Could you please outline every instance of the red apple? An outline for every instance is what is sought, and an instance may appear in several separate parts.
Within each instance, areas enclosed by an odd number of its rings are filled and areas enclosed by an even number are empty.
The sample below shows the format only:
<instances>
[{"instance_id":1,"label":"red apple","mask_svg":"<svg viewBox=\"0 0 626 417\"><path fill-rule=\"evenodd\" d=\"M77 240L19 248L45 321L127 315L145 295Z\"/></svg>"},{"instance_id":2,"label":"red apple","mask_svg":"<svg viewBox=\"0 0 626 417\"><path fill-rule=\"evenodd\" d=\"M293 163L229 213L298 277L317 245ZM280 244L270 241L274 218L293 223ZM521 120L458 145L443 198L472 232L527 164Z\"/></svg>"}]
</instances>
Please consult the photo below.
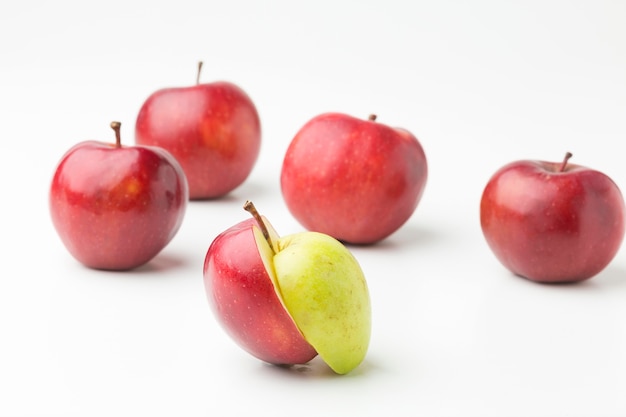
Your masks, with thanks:
<instances>
[{"instance_id":1,"label":"red apple","mask_svg":"<svg viewBox=\"0 0 626 417\"><path fill-rule=\"evenodd\" d=\"M326 113L313 118L296 133L285 154L280 178L283 197L292 215L307 229L328 234L346 243L361 244L370 244L386 238L402 226L414 212L422 196L427 179L427 159L418 139L405 129L393 128L375 121L375 115L366 120L339 113Z\"/></svg>"},{"instance_id":2,"label":"red apple","mask_svg":"<svg viewBox=\"0 0 626 417\"><path fill-rule=\"evenodd\" d=\"M619 249L625 233L625 207L622 195L617 185L606 175L590 168L568 163L571 153L567 153L563 162L550 162L530 160L523 160L510 163L498 170L489 180L482 195L480 206L480 218L482 230L489 246L499 261L513 273L534 281L551 283L581 281L595 276L611 262Z\"/></svg>"},{"instance_id":3,"label":"red apple","mask_svg":"<svg viewBox=\"0 0 626 417\"><path fill-rule=\"evenodd\" d=\"M181 164L188 180L190 199L208 199L223 196L242 184L249 175L255 164L260 150L261 138L260 119L254 104L247 94L240 87L228 82L199 83L199 74L203 63L199 63L197 85L175 88L167 88L156 91L147 98L141 107L136 122L135 139L137 144L159 146L169 151Z\"/></svg>"},{"instance_id":4,"label":"red apple","mask_svg":"<svg viewBox=\"0 0 626 417\"><path fill-rule=\"evenodd\" d=\"M225 330L237 344L252 355L263 361L274 364L287 365L306 363L316 356L317 352L303 337L277 294L267 269L263 262L252 227L259 227L257 221L251 218L234 225L216 237L208 249L203 270L209 304Z\"/></svg>"},{"instance_id":5,"label":"red apple","mask_svg":"<svg viewBox=\"0 0 626 417\"><path fill-rule=\"evenodd\" d=\"M113 270L126 270L145 264L159 253L174 237L182 223L188 199L188 186L182 169L178 163L167 151L155 147L139 146L122 146L120 140L120 124L114 121L111 125L116 134L116 144L93 141L84 141L73 146L61 159L54 173L49 194L49 209L54 226L66 248L79 261L90 268Z\"/></svg>"}]
</instances>

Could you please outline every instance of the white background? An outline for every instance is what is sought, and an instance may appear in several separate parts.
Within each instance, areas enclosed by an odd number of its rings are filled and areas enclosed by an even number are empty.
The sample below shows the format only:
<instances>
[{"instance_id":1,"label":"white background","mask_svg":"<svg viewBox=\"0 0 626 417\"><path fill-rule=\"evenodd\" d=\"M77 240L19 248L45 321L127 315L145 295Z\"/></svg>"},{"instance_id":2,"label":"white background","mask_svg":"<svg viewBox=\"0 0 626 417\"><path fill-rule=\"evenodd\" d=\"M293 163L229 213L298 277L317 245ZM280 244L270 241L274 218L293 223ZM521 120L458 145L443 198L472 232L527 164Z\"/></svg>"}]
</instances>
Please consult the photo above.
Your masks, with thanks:
<instances>
[{"instance_id":1,"label":"white background","mask_svg":"<svg viewBox=\"0 0 626 417\"><path fill-rule=\"evenodd\" d=\"M2 229L2 275L0 279L0 416L171 416L248 415L301 416L392 415L455 416L625 416L626 408L626 250L624 246L607 269L582 285L543 286L512 276L494 258L481 235L478 209L481 192L492 173L509 161L528 158L560 161L567 150L574 154L572 162L599 169L626 188L625 156L622 152L626 131L626 3L621 1L326 1L195 1L20 2L8 0L0 6L0 81ZM218 326L206 303L201 271L205 252L216 234L249 215L240 208L250 198L283 235L302 230L283 204L278 181L283 153L296 131L310 118L330 110L364 117L376 112L379 122L408 129L420 139L429 160L429 183L416 213L400 231L376 246L352 248L368 279L373 304L373 334L365 363L346 376L333 376L320 361L290 371L265 365L238 348ZM132 144L135 117L144 99L158 88L193 84L198 60L206 62L201 81L228 80L239 84L256 103L263 123L263 146L258 162L247 182L221 201L191 202L181 230L167 248L147 266L125 273L99 272L81 267L65 250L52 227L47 208L48 185L57 162L70 146L85 139L114 140L108 123L121 120L123 142Z\"/></svg>"}]
</instances>

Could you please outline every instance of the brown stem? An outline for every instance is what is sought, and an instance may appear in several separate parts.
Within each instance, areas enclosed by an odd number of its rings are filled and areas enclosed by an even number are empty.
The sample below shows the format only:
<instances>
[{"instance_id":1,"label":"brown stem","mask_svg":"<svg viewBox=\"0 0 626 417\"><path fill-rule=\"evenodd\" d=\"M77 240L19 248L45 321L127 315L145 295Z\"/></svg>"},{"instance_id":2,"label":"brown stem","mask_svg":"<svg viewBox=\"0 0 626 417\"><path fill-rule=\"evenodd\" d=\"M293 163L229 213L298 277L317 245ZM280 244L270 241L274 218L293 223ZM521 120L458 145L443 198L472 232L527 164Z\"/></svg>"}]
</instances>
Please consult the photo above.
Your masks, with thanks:
<instances>
[{"instance_id":1,"label":"brown stem","mask_svg":"<svg viewBox=\"0 0 626 417\"><path fill-rule=\"evenodd\" d=\"M573 156L571 152L566 152L564 159L560 167L559 173L560 172L564 172L567 164L568 160Z\"/></svg>"},{"instance_id":2,"label":"brown stem","mask_svg":"<svg viewBox=\"0 0 626 417\"><path fill-rule=\"evenodd\" d=\"M111 128L115 131L116 143L115 145L117 148L121 147L121 136L120 131L121 127L121 123L117 121L114 121L110 123Z\"/></svg>"},{"instance_id":3,"label":"brown stem","mask_svg":"<svg viewBox=\"0 0 626 417\"><path fill-rule=\"evenodd\" d=\"M200 76L203 64L203 61L199 61L198 64L197 75L196 80L196 84L199 84L200 82Z\"/></svg>"},{"instance_id":4,"label":"brown stem","mask_svg":"<svg viewBox=\"0 0 626 417\"><path fill-rule=\"evenodd\" d=\"M370 114L368 118L369 121L376 121L377 117L377 115L375 114Z\"/></svg>"},{"instance_id":5,"label":"brown stem","mask_svg":"<svg viewBox=\"0 0 626 417\"><path fill-rule=\"evenodd\" d=\"M256 221L264 237L268 243L273 252L275 252L267 227L264 222L261 216L254 205L251 201L247 200L244 205L243 208L251 214Z\"/></svg>"}]
</instances>

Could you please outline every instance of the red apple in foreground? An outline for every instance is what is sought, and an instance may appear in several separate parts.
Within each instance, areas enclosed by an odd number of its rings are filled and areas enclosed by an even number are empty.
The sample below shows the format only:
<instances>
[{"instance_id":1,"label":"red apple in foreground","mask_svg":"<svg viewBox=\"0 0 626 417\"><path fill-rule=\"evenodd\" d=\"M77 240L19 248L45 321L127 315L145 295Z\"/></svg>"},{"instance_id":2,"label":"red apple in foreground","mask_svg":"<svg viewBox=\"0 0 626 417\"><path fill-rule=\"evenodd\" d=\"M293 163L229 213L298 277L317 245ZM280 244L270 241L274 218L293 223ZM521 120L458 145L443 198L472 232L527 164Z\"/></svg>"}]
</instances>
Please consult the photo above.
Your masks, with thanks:
<instances>
[{"instance_id":1,"label":"red apple in foreground","mask_svg":"<svg viewBox=\"0 0 626 417\"><path fill-rule=\"evenodd\" d=\"M188 188L184 174L178 162L166 151L158 148L139 146L122 146L120 140L120 124L114 121L111 125L116 134L116 144L93 141L84 141L71 148L61 159L55 171L49 191L49 207L53 224L66 248L79 261L90 268L113 270L125 270L140 266L153 258L172 240L182 223L188 199Z\"/></svg>"},{"instance_id":2,"label":"red apple in foreground","mask_svg":"<svg viewBox=\"0 0 626 417\"><path fill-rule=\"evenodd\" d=\"M327 234L347 243L358 244L371 244L386 238L401 227L414 212L422 196L427 179L427 160L421 144L409 131L399 128L393 128L375 121L375 115L366 120L339 113L326 113L313 118L300 129L291 142L284 157L280 180L283 197L290 212L306 229Z\"/></svg>"},{"instance_id":3,"label":"red apple in foreground","mask_svg":"<svg viewBox=\"0 0 626 417\"><path fill-rule=\"evenodd\" d=\"M248 352L262 361L279 365L304 364L318 355L338 374L348 373L361 363L368 348L371 324L369 295L364 275L357 261L342 243L327 235L315 232L305 232L279 237L267 219L259 215L252 203L247 202L244 208L254 216L229 228L215 238L207 251L203 269L204 282L208 301L217 319L233 340Z\"/></svg>"},{"instance_id":4,"label":"red apple in foreground","mask_svg":"<svg viewBox=\"0 0 626 417\"><path fill-rule=\"evenodd\" d=\"M489 180L482 195L480 206L480 218L482 230L489 246L499 261L513 273L534 281L550 283L581 281L595 276L611 262L619 249L625 233L625 207L623 197L617 185L606 175L598 171L567 162L572 155L568 152L563 162L552 162L525 160L513 162L499 169Z\"/></svg>"},{"instance_id":5,"label":"red apple in foreground","mask_svg":"<svg viewBox=\"0 0 626 417\"><path fill-rule=\"evenodd\" d=\"M252 228L257 225L257 221L251 218L233 226L218 236L213 242L205 260L204 271L208 299L224 328L237 343L254 356L266 362L276 364L292 364L305 363L317 356L317 352L303 337L291 317L282 304L270 277L270 272L264 267Z\"/></svg>"},{"instance_id":6,"label":"red apple in foreground","mask_svg":"<svg viewBox=\"0 0 626 417\"><path fill-rule=\"evenodd\" d=\"M196 85L174 88L167 88L156 91L147 98L141 107L136 121L135 138L137 144L158 146L167 150L179 161L188 179L190 199L208 199L220 197L230 192L244 182L254 167L260 150L261 138L260 119L254 104L247 94L240 87L228 82L199 83L200 64L198 70L198 79Z\"/></svg>"}]
</instances>

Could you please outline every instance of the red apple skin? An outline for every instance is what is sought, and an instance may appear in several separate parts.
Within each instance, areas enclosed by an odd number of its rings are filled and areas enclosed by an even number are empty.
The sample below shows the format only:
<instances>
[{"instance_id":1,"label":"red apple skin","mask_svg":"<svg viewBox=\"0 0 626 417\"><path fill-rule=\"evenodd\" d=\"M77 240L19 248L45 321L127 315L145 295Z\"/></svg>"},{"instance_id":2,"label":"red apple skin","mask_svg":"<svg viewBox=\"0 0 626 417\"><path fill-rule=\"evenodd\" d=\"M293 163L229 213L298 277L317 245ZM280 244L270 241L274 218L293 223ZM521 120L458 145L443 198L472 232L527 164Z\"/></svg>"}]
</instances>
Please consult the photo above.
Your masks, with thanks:
<instances>
[{"instance_id":1,"label":"red apple skin","mask_svg":"<svg viewBox=\"0 0 626 417\"><path fill-rule=\"evenodd\" d=\"M214 82L186 87L168 88L156 91L146 99L139 111L135 128L135 144L157 146L168 150L181 164L186 175L192 200L218 198L228 193L243 183L247 179L255 164L261 147L261 132L260 119L254 104L247 94L237 86L228 82Z\"/></svg>"},{"instance_id":2,"label":"red apple skin","mask_svg":"<svg viewBox=\"0 0 626 417\"><path fill-rule=\"evenodd\" d=\"M94 141L86 141L73 146L60 160L53 177L49 194L49 209L54 226L66 248L79 261L90 268L110 270L127 270L143 265L157 255L173 238L182 224L188 199L188 187L182 169L175 159L164 150L150 147L120 146Z\"/></svg>"},{"instance_id":3,"label":"red apple skin","mask_svg":"<svg viewBox=\"0 0 626 417\"><path fill-rule=\"evenodd\" d=\"M623 197L617 185L605 174L579 165L569 164L561 171L563 163L523 160L505 165L490 178L483 192L480 205L480 220L483 233L489 246L499 261L513 273L533 281L548 283L576 282L591 278L604 269L612 260L619 249L624 236L625 224L625 209Z\"/></svg>"},{"instance_id":4,"label":"red apple skin","mask_svg":"<svg viewBox=\"0 0 626 417\"><path fill-rule=\"evenodd\" d=\"M277 295L273 284L262 261L251 227L256 223L254 219L248 219L233 226L216 237L209 247L204 262L203 273L207 299L216 317L224 329L237 344L253 356L268 363L280 365L305 364L318 354L303 337Z\"/></svg>"},{"instance_id":5,"label":"red apple skin","mask_svg":"<svg viewBox=\"0 0 626 417\"><path fill-rule=\"evenodd\" d=\"M414 212L422 196L427 180L427 160L423 149L416 137L406 130L387 126L370 119L366 120L339 113L325 113L311 119L297 133L290 144L284 157L280 179L283 197L290 212L306 229L328 234L345 243L360 244L371 244L386 238L402 226Z\"/></svg>"}]
</instances>

